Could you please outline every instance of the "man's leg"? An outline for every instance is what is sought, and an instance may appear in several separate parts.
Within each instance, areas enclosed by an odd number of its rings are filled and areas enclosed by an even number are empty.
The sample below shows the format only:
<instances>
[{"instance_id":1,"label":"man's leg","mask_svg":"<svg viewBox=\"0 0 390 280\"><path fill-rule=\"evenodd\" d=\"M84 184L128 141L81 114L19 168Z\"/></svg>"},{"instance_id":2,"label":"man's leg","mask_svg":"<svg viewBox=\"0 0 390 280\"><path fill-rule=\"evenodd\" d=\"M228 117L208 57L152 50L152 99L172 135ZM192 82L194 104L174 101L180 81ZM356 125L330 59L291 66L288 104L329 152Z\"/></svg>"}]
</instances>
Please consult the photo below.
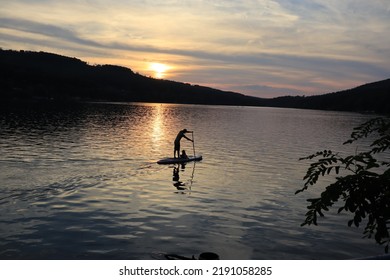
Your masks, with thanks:
<instances>
[{"instance_id":1,"label":"man's leg","mask_svg":"<svg viewBox=\"0 0 390 280\"><path fill-rule=\"evenodd\" d=\"M179 159L180 156L180 144L176 144L175 142L174 149L174 158L176 158L176 151Z\"/></svg>"}]
</instances>

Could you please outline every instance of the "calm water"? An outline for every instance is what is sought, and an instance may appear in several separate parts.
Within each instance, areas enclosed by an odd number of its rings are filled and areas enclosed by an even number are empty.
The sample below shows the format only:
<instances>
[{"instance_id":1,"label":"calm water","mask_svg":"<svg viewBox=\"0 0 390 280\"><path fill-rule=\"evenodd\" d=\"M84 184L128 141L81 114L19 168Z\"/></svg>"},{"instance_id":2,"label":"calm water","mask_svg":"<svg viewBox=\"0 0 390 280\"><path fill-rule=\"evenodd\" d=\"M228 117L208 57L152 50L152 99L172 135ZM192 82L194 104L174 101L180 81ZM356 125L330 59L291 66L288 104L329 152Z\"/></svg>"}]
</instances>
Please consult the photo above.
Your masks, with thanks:
<instances>
[{"instance_id":1,"label":"calm water","mask_svg":"<svg viewBox=\"0 0 390 280\"><path fill-rule=\"evenodd\" d=\"M346 227L348 216L331 213L316 227L300 227L306 208L305 200L319 190L294 196L295 191L302 187L302 179L309 163L297 160L320 149L328 148L345 152L354 151L354 147L341 146L349 136L353 128L371 116L349 113L269 108L144 104L85 104L66 108L8 110L0 114L0 259L150 259L152 252L161 251L190 257L205 251L217 252L222 259L336 259L355 258L380 254L384 251L371 240L362 239L360 230ZM194 130L196 154L203 154L203 161L182 166L156 164L157 159L173 155L173 141L178 131L184 128ZM194 153L192 143L183 139L182 146L190 154Z\"/></svg>"}]
</instances>

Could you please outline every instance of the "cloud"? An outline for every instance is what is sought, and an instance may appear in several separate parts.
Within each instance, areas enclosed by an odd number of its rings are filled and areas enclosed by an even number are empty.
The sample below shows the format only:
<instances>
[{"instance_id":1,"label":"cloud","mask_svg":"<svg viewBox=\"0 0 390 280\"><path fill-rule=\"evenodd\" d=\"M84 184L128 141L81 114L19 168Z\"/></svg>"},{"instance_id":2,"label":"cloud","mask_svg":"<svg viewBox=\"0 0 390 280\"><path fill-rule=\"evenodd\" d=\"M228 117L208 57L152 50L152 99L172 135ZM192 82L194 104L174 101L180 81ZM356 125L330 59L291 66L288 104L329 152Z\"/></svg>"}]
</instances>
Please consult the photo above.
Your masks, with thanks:
<instances>
[{"instance_id":1,"label":"cloud","mask_svg":"<svg viewBox=\"0 0 390 280\"><path fill-rule=\"evenodd\" d=\"M292 55L275 53L251 53L247 52L230 54L230 52L223 53L210 50L182 49L178 49L159 47L147 45L135 45L119 42L98 42L80 37L76 32L58 26L26 20L5 18L0 18L0 27L7 28L32 33L38 34L68 42L90 47L128 51L132 51L167 54L178 56L184 56L207 61L213 61L222 62L226 64L252 64L261 67L271 66L278 67L302 69L313 71L320 68L321 72L338 72L341 70L346 71L354 69L361 69L374 75L386 71L383 68L360 61L355 60L351 61L336 58L316 57Z\"/></svg>"},{"instance_id":2,"label":"cloud","mask_svg":"<svg viewBox=\"0 0 390 280\"><path fill-rule=\"evenodd\" d=\"M267 0L229 1L209 0L196 1L184 0L179 1L167 0L132 1L80 0L58 1L45 0L33 1L14 0L3 4L0 13L0 44L11 48L28 47L37 50L54 51L99 63L113 61L142 73L145 61L162 61L173 66L170 78L186 82L210 85L251 94L257 90L262 91L266 94L286 89L290 92L319 93L341 89L388 77L390 73L390 38L384 35L390 27L389 13L390 5L384 0L365 1L359 0L338 1L334 0Z\"/></svg>"},{"instance_id":3,"label":"cloud","mask_svg":"<svg viewBox=\"0 0 390 280\"><path fill-rule=\"evenodd\" d=\"M291 95L293 96L298 95L302 95L302 91L295 89L297 88L279 87L274 87L266 85L259 85L253 84L251 85L245 85L233 86L232 85L231 90L236 91L240 91L244 92L249 95L265 98L271 98L277 96L286 96Z\"/></svg>"},{"instance_id":4,"label":"cloud","mask_svg":"<svg viewBox=\"0 0 390 280\"><path fill-rule=\"evenodd\" d=\"M63 40L83 45L98 47L101 47L102 45L96 42L79 37L76 33L70 30L50 24L46 24L28 20L20 19L4 18L0 18L0 27L10 29L21 31L29 33L33 33L43 35L48 37L52 37Z\"/></svg>"}]
</instances>

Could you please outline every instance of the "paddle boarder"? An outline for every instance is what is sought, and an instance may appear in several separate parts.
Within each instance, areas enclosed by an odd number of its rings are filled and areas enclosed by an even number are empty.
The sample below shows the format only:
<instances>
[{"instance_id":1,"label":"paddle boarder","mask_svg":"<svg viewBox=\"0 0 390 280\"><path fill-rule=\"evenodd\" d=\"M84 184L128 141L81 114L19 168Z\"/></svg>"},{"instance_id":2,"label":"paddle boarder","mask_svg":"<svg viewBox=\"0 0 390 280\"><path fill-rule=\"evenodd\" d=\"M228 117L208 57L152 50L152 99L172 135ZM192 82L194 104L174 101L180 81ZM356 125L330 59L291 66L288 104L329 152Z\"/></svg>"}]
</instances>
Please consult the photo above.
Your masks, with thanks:
<instances>
[{"instance_id":1,"label":"paddle boarder","mask_svg":"<svg viewBox=\"0 0 390 280\"><path fill-rule=\"evenodd\" d=\"M192 131L188 131L187 129L182 129L178 134L174 142L174 158L176 158L176 154L177 152L177 157L180 158L180 141L183 137L184 138L192 142L193 142L193 140L189 138L184 134L188 133L192 133Z\"/></svg>"},{"instance_id":2,"label":"paddle boarder","mask_svg":"<svg viewBox=\"0 0 390 280\"><path fill-rule=\"evenodd\" d=\"M180 156L180 158L184 159L188 159L189 158L188 155L187 155L185 150L182 150L182 152Z\"/></svg>"}]
</instances>

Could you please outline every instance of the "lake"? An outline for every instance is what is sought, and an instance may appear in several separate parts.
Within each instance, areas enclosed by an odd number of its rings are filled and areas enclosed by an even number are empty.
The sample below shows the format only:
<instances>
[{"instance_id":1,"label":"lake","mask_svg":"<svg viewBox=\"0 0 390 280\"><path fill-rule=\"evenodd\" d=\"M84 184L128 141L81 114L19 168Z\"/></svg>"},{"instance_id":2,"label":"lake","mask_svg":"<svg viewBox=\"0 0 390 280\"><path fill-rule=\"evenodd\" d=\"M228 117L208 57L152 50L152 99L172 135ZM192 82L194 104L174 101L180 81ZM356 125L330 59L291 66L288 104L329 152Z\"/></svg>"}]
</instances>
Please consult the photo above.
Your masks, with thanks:
<instances>
[{"instance_id":1,"label":"lake","mask_svg":"<svg viewBox=\"0 0 390 280\"><path fill-rule=\"evenodd\" d=\"M326 184L326 180L310 191L295 195L295 191L301 189L309 162L297 160L319 150L330 149L344 153L354 153L356 147L341 145L348 139L353 128L372 117L356 113L270 108L158 104L132 104L91 103L49 107L29 106L3 110L0 114L0 259L151 259L156 252L165 252L190 257L206 251L216 252L222 259L346 259L366 257L383 253L383 249L372 240L362 238L362 228L349 228L346 223L351 217L345 214L337 215L335 209L319 220L319 226L301 227L306 211L306 199L317 195ZM181 144L190 156L194 153L203 155L203 161L181 165L157 165L156 160L173 156L173 140L182 128L193 130L194 144L182 138Z\"/></svg>"}]
</instances>

